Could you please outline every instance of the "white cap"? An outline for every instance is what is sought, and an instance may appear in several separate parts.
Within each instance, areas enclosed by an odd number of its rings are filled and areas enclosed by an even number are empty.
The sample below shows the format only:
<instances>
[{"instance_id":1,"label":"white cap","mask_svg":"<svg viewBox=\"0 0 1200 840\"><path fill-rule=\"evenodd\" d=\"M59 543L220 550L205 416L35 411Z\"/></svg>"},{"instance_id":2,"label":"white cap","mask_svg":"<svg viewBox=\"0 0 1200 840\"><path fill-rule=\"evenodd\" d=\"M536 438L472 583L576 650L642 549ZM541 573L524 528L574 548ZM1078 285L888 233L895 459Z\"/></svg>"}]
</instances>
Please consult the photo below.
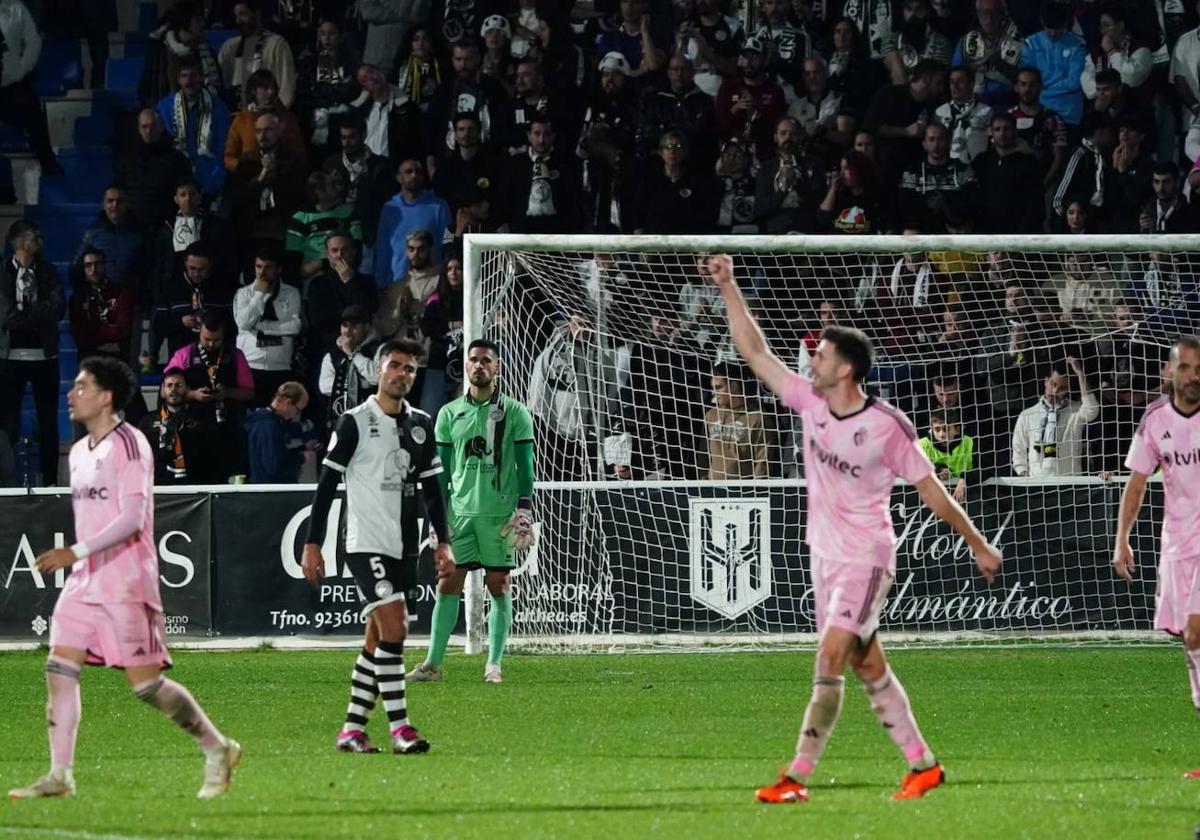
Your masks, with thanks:
<instances>
[{"instance_id":1,"label":"white cap","mask_svg":"<svg viewBox=\"0 0 1200 840\"><path fill-rule=\"evenodd\" d=\"M614 70L619 72L626 76L630 76L630 67L628 62L624 55L617 51L610 51L603 56L599 63L598 67L599 71Z\"/></svg>"},{"instance_id":2,"label":"white cap","mask_svg":"<svg viewBox=\"0 0 1200 840\"><path fill-rule=\"evenodd\" d=\"M486 36L489 32L497 30L502 31L510 40L512 35L510 25L507 19L500 15L491 15L486 18L483 23L481 29L481 37Z\"/></svg>"}]
</instances>

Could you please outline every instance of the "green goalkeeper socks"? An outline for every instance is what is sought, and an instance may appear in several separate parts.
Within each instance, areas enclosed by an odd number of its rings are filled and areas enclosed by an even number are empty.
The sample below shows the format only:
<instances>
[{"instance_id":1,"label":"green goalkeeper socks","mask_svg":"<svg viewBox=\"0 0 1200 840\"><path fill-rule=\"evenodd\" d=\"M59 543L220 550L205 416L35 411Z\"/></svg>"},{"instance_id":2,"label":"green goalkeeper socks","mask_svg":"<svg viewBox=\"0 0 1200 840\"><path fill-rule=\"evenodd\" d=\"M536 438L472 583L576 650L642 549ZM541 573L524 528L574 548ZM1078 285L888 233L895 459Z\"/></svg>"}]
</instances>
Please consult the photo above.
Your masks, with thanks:
<instances>
[{"instance_id":1,"label":"green goalkeeper socks","mask_svg":"<svg viewBox=\"0 0 1200 840\"><path fill-rule=\"evenodd\" d=\"M500 665L512 620L512 603L511 594L507 593L499 596L491 595L491 609L489 615L489 647L488 664Z\"/></svg>"},{"instance_id":2,"label":"green goalkeeper socks","mask_svg":"<svg viewBox=\"0 0 1200 840\"><path fill-rule=\"evenodd\" d=\"M440 666L444 660L448 642L458 620L459 606L462 598L462 594L445 594L438 592L436 596L432 617L432 628L429 648L426 662L432 665Z\"/></svg>"}]
</instances>

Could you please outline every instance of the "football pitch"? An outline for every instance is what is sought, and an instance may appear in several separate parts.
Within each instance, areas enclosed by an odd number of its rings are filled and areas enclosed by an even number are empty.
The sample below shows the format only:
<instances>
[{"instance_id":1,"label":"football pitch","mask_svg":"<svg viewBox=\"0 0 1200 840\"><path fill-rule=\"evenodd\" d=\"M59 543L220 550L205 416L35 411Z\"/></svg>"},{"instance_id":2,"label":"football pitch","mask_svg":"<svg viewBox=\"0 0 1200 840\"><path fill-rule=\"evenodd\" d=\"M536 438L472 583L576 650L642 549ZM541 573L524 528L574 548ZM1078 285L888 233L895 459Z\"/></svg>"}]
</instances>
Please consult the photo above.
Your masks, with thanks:
<instances>
[{"instance_id":1,"label":"football pitch","mask_svg":"<svg viewBox=\"0 0 1200 840\"><path fill-rule=\"evenodd\" d=\"M1200 765L1200 723L1190 701L1183 654L1172 646L1093 648L949 649L893 651L892 662L907 688L926 736L948 770L948 783L917 802L890 802L905 767L852 677L847 681L846 707L804 806L763 806L754 801L754 787L770 782L791 753L810 685L812 653L719 653L664 655L509 656L503 686L483 684L481 658L450 655L444 683L409 685L410 714L434 747L428 755L338 755L331 747L344 710L352 651L177 652L174 676L191 688L220 727L243 742L246 757L229 795L215 802L196 801L203 759L189 738L132 697L119 673L87 669L73 801L0 801L0 838L229 838L430 837L463 838L880 838L1190 838L1200 819L1200 782L1184 782L1182 772ZM41 653L0 654L0 785L4 790L34 780L47 766ZM385 741L383 711L377 707L370 734Z\"/></svg>"}]
</instances>

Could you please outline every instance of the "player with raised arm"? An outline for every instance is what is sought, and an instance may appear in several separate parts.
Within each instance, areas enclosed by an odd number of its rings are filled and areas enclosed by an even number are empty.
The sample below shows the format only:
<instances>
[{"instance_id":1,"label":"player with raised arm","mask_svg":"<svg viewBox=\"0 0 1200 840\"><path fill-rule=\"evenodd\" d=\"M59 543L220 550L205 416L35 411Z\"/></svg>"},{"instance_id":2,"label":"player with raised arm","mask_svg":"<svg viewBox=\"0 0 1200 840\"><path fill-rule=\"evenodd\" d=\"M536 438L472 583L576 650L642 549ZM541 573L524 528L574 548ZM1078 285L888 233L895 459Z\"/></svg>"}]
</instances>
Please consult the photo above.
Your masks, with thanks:
<instances>
[{"instance_id":1,"label":"player with raised arm","mask_svg":"<svg viewBox=\"0 0 1200 840\"><path fill-rule=\"evenodd\" d=\"M1165 508L1162 527L1154 628L1182 637L1194 706L1200 711L1200 521L1200 451L1197 446L1200 441L1200 338L1181 337L1172 348L1167 366L1172 390L1147 405L1124 464L1131 471L1120 501L1113 562L1117 575L1132 583L1136 563L1130 543L1131 531L1143 501L1148 478L1161 467ZM1185 778L1200 779L1200 768L1185 773Z\"/></svg>"},{"instance_id":2,"label":"player with raised arm","mask_svg":"<svg viewBox=\"0 0 1200 840\"><path fill-rule=\"evenodd\" d=\"M83 361L68 396L69 416L86 428L86 435L70 449L69 463L76 542L41 554L35 563L42 574L72 569L52 614L46 673L51 771L30 785L9 791L11 799L73 796L76 790L72 768L81 713L80 674L84 663L120 668L136 697L162 712L197 741L205 754L204 780L197 797L208 800L228 791L232 770L241 759L241 746L218 731L187 689L161 673L173 663L167 650L154 535L153 482L155 460L152 448L140 431L124 422L120 413L138 386L132 370L118 359L93 357Z\"/></svg>"},{"instance_id":3,"label":"player with raised arm","mask_svg":"<svg viewBox=\"0 0 1200 840\"><path fill-rule=\"evenodd\" d=\"M428 752L430 745L408 721L403 650L407 632L406 592L417 583L415 553L404 542L404 513L415 501L417 482L421 483L427 522L439 539L435 554L439 567L454 562L446 538L446 516L441 484L434 478L442 473L431 417L406 401L416 375L423 348L409 340L390 340L381 346L376 355L377 392L338 419L314 497L302 559L303 576L316 587L324 575L325 561L322 552L329 512L340 480L346 484L346 510L343 517L346 561L367 605L364 610L366 625L364 645L351 674L350 700L344 724L335 742L339 752L378 753L364 731L378 695L387 715L393 752L401 754Z\"/></svg>"},{"instance_id":4,"label":"player with raised arm","mask_svg":"<svg viewBox=\"0 0 1200 840\"><path fill-rule=\"evenodd\" d=\"M721 254L710 259L709 270L725 301L732 338L743 359L784 404L802 416L808 502L807 530L819 642L812 695L803 719L795 757L774 784L757 790L757 800L767 803L796 803L808 800L807 783L839 717L843 701L845 668L848 663L862 682L877 717L911 766L893 799L916 799L944 781L944 771L920 733L903 686L890 668L877 635L880 613L895 574L895 535L889 505L894 481L898 476L912 483L926 505L965 538L985 579L990 583L1001 564L1001 553L988 543L934 475L931 463L918 446L916 430L901 411L864 393L861 386L872 365L872 345L862 332L845 326L827 326L812 356L812 379L792 371L770 350L735 281L731 257Z\"/></svg>"},{"instance_id":5,"label":"player with raised arm","mask_svg":"<svg viewBox=\"0 0 1200 840\"><path fill-rule=\"evenodd\" d=\"M527 408L517 400L500 393L496 383L500 370L499 347L492 342L478 338L469 344L465 366L469 386L465 395L441 407L436 423L437 443L448 481L451 539L457 562L439 563L437 596L432 618L433 626L427 659L410 674L413 681L440 681L447 643L457 621L466 572L482 567L491 601L489 617L489 654L484 677L489 684L502 682L501 661L513 616L508 574L515 565L514 552L533 545L532 496L534 477L534 448L532 420Z\"/></svg>"}]
</instances>

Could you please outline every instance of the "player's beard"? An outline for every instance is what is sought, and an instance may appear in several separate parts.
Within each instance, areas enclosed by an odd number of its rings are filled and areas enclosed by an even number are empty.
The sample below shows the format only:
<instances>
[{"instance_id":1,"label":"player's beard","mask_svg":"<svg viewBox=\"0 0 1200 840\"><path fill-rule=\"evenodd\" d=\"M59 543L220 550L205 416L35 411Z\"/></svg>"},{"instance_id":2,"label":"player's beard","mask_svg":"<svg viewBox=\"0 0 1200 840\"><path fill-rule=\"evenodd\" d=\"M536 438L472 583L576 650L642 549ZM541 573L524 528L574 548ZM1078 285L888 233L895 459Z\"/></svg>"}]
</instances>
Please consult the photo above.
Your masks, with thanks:
<instances>
[{"instance_id":1,"label":"player's beard","mask_svg":"<svg viewBox=\"0 0 1200 840\"><path fill-rule=\"evenodd\" d=\"M401 379L390 385L385 383L383 391L389 398L400 401L406 398L411 389L411 385L406 383Z\"/></svg>"}]
</instances>

